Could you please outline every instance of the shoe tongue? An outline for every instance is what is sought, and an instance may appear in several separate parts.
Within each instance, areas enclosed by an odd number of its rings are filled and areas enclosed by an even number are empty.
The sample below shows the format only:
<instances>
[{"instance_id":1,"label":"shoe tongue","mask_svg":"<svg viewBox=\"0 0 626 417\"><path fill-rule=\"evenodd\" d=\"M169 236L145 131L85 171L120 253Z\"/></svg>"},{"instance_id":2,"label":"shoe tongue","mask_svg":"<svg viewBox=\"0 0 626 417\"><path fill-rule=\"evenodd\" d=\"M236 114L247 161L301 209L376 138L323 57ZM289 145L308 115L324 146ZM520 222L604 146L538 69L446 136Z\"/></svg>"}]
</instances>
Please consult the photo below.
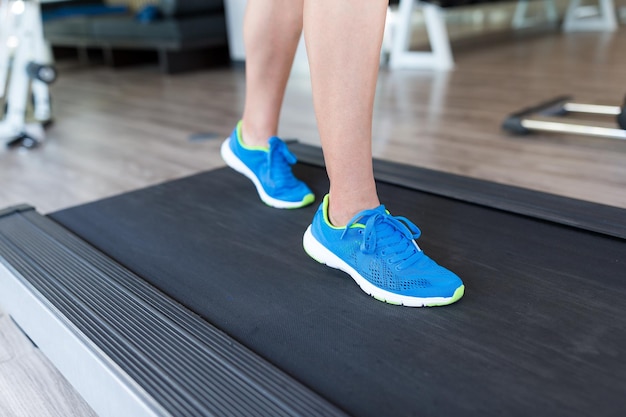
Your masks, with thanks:
<instances>
[{"instance_id":1,"label":"shoe tongue","mask_svg":"<svg viewBox=\"0 0 626 417\"><path fill-rule=\"evenodd\" d=\"M279 138L274 136L269 139L270 154L275 155L279 154L289 165L294 165L297 161L296 157L288 149L286 143Z\"/></svg>"}]
</instances>

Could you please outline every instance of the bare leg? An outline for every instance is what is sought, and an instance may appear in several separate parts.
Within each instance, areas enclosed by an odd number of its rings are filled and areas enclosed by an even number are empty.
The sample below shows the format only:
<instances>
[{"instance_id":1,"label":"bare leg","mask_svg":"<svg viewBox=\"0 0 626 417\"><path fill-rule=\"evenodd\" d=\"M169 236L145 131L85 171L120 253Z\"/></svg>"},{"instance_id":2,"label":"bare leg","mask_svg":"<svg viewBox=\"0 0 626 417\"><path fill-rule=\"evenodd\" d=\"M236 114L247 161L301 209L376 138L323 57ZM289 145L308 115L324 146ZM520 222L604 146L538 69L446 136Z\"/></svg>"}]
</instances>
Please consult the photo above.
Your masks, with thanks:
<instances>
[{"instance_id":1,"label":"bare leg","mask_svg":"<svg viewBox=\"0 0 626 417\"><path fill-rule=\"evenodd\" d=\"M345 225L355 214L362 210L377 207L379 203L373 176L371 143L373 106L387 6L388 0L305 0L304 11L304 28L311 73L315 111L330 183L329 213L331 222L337 226Z\"/></svg>"},{"instance_id":2,"label":"bare leg","mask_svg":"<svg viewBox=\"0 0 626 417\"><path fill-rule=\"evenodd\" d=\"M419 237L419 228L407 220L399 220L381 211L373 174L371 144L373 109L381 47L388 0L303 0L302 18L309 57L314 105L330 184L328 212L323 204L303 236L303 248L314 259L348 273L366 293L386 302L411 306L452 304L463 296L464 286L459 277L432 261L415 245L414 237ZM247 116L252 114L259 123L257 133L266 128L263 139L275 132L285 87L297 42L296 29L287 36L282 32L274 33L258 45L254 64L249 67L253 90L247 95L244 122L248 122ZM258 13L248 26L271 24L272 15L283 17L292 3L284 3L284 9L263 13L264 9L255 9ZM334 226L345 226L354 215L368 209L374 209L363 213L365 224L357 228L333 227L327 223L326 213ZM308 195L295 205L301 207L313 200L313 194L302 184ZM260 41L249 34L248 42ZM251 154L264 150L247 150ZM252 107L253 99L261 99ZM275 140L267 153L272 154L273 145ZM226 151L231 142L225 141ZM278 6L279 2L275 0L271 5ZM261 155L263 164L268 159ZM258 33L261 26L255 26Z\"/></svg>"},{"instance_id":3,"label":"bare leg","mask_svg":"<svg viewBox=\"0 0 626 417\"><path fill-rule=\"evenodd\" d=\"M254 146L267 146L267 139L277 135L278 123L285 90L296 50L302 30L303 12L303 0L249 0L244 21L244 39L246 50L246 96L243 116L242 135L245 143Z\"/></svg>"}]
</instances>

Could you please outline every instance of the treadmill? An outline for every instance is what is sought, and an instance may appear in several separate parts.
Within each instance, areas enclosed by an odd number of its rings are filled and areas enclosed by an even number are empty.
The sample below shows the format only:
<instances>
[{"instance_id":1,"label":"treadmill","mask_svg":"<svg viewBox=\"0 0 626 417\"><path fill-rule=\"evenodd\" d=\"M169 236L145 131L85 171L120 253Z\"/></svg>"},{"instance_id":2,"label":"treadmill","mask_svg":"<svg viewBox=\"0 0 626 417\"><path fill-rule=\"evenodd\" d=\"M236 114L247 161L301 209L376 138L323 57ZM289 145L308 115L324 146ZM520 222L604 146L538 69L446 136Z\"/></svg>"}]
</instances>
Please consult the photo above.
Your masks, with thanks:
<instances>
[{"instance_id":1,"label":"treadmill","mask_svg":"<svg viewBox=\"0 0 626 417\"><path fill-rule=\"evenodd\" d=\"M374 166L380 198L393 214L408 217L423 228L419 247L463 278L467 293L459 302L442 308L407 308L381 303L364 294L348 275L316 263L303 252L300 239L317 206L295 210L278 210L262 205L248 179L225 167L44 215L26 204L0 211L0 307L9 314L101 416L504 416L623 416L626 400L626 210L617 208L376 159ZM320 148L299 144L290 145L299 160L293 171L321 197L328 186Z\"/></svg>"}]
</instances>

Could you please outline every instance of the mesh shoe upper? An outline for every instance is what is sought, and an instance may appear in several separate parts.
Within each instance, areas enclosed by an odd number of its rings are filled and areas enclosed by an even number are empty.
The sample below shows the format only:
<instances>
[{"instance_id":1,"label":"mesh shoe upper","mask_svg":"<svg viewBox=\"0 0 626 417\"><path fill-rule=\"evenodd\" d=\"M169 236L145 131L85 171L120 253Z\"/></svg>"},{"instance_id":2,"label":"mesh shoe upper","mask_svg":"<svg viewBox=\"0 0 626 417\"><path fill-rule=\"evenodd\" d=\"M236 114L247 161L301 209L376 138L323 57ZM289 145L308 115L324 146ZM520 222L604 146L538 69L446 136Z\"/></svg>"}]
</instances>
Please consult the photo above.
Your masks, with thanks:
<instances>
[{"instance_id":1,"label":"mesh shoe upper","mask_svg":"<svg viewBox=\"0 0 626 417\"><path fill-rule=\"evenodd\" d=\"M314 199L314 195L307 185L295 177L292 172L292 167L297 161L296 157L289 151L286 144L279 137L270 137L268 148L258 147L246 147L241 139L241 123L239 123L230 136L228 146L233 155L251 172L246 175L252 174L269 198L286 202L301 203L301 206L312 203Z\"/></svg>"},{"instance_id":2,"label":"mesh shoe upper","mask_svg":"<svg viewBox=\"0 0 626 417\"><path fill-rule=\"evenodd\" d=\"M401 217L395 217L386 211L384 206L361 212L351 220L345 228L336 228L328 221L326 209L327 201L326 198L315 216L311 229L313 235L319 242L353 268L365 279L378 288L404 296L425 298L432 297L451 297L463 283L458 276L434 262L419 248L415 241L420 235L420 230L408 219Z\"/></svg>"}]
</instances>

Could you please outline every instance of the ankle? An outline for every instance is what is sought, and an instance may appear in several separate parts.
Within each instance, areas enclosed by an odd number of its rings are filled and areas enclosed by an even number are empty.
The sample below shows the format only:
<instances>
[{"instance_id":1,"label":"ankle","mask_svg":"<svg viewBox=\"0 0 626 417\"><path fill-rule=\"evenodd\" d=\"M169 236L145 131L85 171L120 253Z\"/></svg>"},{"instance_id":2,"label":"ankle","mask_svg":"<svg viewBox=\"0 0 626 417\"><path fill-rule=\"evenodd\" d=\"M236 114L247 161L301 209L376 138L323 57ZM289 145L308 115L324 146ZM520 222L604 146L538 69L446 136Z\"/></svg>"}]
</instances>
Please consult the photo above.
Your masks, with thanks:
<instances>
[{"instance_id":1,"label":"ankle","mask_svg":"<svg viewBox=\"0 0 626 417\"><path fill-rule=\"evenodd\" d=\"M342 201L342 199L336 199L334 200L329 198L328 215L328 219L333 226L338 227L346 226L349 221L356 215L362 211L378 207L380 203L377 197L369 197L357 200Z\"/></svg>"},{"instance_id":2,"label":"ankle","mask_svg":"<svg viewBox=\"0 0 626 417\"><path fill-rule=\"evenodd\" d=\"M246 124L242 122L241 126L240 137L242 141L246 146L255 147L269 147L269 138L276 135L274 133L270 133L262 132L258 129L249 128Z\"/></svg>"}]
</instances>

